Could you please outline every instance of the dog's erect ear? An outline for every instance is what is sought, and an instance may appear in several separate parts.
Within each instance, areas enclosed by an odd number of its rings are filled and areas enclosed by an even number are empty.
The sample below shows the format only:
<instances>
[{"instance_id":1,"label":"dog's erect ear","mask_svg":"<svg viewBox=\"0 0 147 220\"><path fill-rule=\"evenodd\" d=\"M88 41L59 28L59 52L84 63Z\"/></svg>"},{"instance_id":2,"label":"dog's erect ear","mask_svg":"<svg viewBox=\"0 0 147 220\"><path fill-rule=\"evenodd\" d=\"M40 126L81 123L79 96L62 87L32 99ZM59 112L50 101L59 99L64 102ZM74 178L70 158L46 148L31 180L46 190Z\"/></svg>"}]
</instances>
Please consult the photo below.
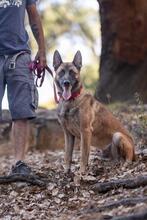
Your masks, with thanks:
<instances>
[{"instance_id":1,"label":"dog's erect ear","mask_svg":"<svg viewBox=\"0 0 147 220\"><path fill-rule=\"evenodd\" d=\"M74 57L73 62L73 63L77 68L78 69L80 70L82 66L82 56L80 51L77 51Z\"/></svg>"},{"instance_id":2,"label":"dog's erect ear","mask_svg":"<svg viewBox=\"0 0 147 220\"><path fill-rule=\"evenodd\" d=\"M53 66L56 71L60 65L61 65L62 61L61 57L58 51L57 50L54 52L53 61Z\"/></svg>"}]
</instances>

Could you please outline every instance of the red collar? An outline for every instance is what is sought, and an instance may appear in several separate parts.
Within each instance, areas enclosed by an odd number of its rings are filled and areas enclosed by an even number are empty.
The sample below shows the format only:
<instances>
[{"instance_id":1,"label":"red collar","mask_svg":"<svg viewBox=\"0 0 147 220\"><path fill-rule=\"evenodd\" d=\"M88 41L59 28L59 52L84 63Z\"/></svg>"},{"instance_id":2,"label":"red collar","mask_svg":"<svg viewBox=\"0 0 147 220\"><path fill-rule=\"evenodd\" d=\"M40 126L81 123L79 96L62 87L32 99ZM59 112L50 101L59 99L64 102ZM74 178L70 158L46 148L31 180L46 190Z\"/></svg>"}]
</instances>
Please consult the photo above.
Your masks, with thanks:
<instances>
[{"instance_id":1,"label":"red collar","mask_svg":"<svg viewBox=\"0 0 147 220\"><path fill-rule=\"evenodd\" d=\"M82 84L78 91L72 93L71 97L66 101L68 101L73 100L78 97L81 93L83 86L82 88ZM61 93L59 91L58 96L59 94L60 99L64 100L64 98L63 98Z\"/></svg>"}]
</instances>

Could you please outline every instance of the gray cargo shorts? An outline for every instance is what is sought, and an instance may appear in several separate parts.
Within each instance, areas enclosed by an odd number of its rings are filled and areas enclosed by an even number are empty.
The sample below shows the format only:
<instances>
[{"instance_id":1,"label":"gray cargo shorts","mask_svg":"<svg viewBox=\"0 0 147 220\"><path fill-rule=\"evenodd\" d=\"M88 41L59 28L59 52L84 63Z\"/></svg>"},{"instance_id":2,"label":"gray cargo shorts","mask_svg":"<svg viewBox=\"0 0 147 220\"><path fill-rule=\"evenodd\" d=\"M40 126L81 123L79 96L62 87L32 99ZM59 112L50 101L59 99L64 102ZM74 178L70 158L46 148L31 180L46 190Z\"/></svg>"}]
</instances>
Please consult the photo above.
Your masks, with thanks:
<instances>
[{"instance_id":1,"label":"gray cargo shorts","mask_svg":"<svg viewBox=\"0 0 147 220\"><path fill-rule=\"evenodd\" d=\"M36 87L34 84L34 78L33 74L30 70L29 68L29 64L31 61L30 54L26 53L25 53L18 56L15 63L15 67L14 69L10 69L10 61L12 60L12 56L6 56L0 55L0 115L2 111L2 100L3 98L6 85L7 85L7 89L9 108L11 114L12 120L25 119L31 119L35 117L35 111L38 106L38 92Z\"/></svg>"}]
</instances>

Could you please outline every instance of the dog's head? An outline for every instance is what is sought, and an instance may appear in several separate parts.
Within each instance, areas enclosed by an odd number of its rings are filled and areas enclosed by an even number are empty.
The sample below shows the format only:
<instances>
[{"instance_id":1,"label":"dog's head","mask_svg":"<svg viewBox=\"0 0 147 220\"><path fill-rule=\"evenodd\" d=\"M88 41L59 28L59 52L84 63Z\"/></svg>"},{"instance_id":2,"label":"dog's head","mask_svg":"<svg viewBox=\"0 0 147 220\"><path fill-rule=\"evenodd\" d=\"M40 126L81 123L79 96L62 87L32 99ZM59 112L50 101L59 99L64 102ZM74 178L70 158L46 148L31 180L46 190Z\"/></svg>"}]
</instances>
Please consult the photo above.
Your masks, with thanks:
<instances>
[{"instance_id":1,"label":"dog's head","mask_svg":"<svg viewBox=\"0 0 147 220\"><path fill-rule=\"evenodd\" d=\"M74 92L74 94L80 90L82 86L81 84L80 77L80 72L82 65L82 59L81 52L79 51L76 53L72 62L63 62L61 57L58 51L55 51L53 58L53 65L56 73L55 80L56 86L57 84L59 94L62 96L64 100L69 100L72 96Z\"/></svg>"}]
</instances>

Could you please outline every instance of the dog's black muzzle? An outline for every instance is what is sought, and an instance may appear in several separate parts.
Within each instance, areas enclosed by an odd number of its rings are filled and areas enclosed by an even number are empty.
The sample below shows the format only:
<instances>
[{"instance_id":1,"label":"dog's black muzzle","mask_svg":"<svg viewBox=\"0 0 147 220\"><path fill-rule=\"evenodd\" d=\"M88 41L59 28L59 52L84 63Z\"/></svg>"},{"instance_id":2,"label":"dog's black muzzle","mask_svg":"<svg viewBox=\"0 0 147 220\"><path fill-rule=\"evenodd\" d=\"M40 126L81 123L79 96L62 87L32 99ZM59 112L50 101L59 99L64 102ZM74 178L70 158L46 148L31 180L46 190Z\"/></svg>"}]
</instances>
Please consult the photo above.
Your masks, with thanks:
<instances>
[{"instance_id":1,"label":"dog's black muzzle","mask_svg":"<svg viewBox=\"0 0 147 220\"><path fill-rule=\"evenodd\" d=\"M63 84L65 87L69 87L71 84L69 80L65 80L64 79Z\"/></svg>"}]
</instances>

